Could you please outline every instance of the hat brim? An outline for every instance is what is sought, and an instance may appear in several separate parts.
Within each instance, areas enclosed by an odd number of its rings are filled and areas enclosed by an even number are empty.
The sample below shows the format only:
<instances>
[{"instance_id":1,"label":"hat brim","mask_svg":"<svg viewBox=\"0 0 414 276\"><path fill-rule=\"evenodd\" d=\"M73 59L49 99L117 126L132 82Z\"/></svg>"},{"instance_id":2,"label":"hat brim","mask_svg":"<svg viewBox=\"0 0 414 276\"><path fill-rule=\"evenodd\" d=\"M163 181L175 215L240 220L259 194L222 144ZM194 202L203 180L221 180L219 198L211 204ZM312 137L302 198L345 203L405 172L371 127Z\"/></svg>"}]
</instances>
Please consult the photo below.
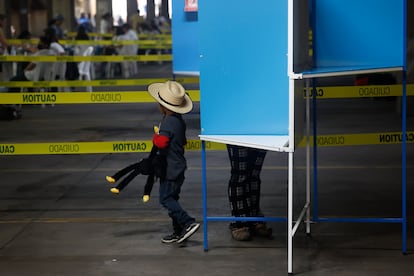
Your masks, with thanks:
<instances>
[{"instance_id":1,"label":"hat brim","mask_svg":"<svg viewBox=\"0 0 414 276\"><path fill-rule=\"evenodd\" d=\"M186 92L184 99L181 105L177 106L173 105L167 103L161 99L160 100L159 94L160 88L165 84L163 83L153 83L148 86L148 91L153 98L159 103L165 107L172 111L180 114L184 114L190 112L193 108L193 104L191 99Z\"/></svg>"}]
</instances>

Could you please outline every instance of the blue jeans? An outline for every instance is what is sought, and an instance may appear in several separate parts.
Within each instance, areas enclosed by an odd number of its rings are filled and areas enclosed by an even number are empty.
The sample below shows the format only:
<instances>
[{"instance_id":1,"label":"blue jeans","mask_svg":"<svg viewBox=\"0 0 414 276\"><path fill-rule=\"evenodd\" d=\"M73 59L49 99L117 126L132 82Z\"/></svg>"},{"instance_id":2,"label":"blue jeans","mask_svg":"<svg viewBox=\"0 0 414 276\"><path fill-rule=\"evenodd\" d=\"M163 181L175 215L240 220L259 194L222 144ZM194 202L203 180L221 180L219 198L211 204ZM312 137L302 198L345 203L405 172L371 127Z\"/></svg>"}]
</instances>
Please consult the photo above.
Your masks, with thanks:
<instances>
[{"instance_id":1,"label":"blue jeans","mask_svg":"<svg viewBox=\"0 0 414 276\"><path fill-rule=\"evenodd\" d=\"M169 217L172 219L173 228L175 233L177 234L181 233L184 228L191 223L195 222L195 219L187 214L187 213L181 206L178 202L182 184L183 184L185 178L183 172L175 180L161 179L160 182L159 195L160 203L163 207L167 209Z\"/></svg>"}]
</instances>

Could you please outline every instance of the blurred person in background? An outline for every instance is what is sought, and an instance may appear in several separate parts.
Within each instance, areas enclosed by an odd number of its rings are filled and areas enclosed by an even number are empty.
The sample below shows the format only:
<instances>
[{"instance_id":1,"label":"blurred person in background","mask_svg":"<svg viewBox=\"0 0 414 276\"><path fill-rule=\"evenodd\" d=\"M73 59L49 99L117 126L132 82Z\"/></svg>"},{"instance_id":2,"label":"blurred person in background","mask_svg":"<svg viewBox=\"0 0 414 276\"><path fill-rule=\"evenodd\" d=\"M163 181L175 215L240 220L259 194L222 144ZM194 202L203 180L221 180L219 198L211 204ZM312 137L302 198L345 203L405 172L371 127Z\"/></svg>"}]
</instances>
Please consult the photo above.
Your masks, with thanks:
<instances>
[{"instance_id":1,"label":"blurred person in background","mask_svg":"<svg viewBox=\"0 0 414 276\"><path fill-rule=\"evenodd\" d=\"M137 9L136 13L133 14L128 17L128 23L132 26L130 27L138 33L140 33L142 32L142 28L141 26L144 22L145 21L143 16L140 15L140 11L141 10Z\"/></svg>"},{"instance_id":2,"label":"blurred person in background","mask_svg":"<svg viewBox=\"0 0 414 276\"><path fill-rule=\"evenodd\" d=\"M66 53L65 48L59 43L57 35L55 28L50 27L44 30L45 35L49 41L50 42L49 49L53 51L56 56L64 56ZM67 65L65 61L60 61L62 62L57 62L55 65L56 76L56 80L65 80L66 72ZM57 91L57 87L52 87L52 91L55 92Z\"/></svg>"},{"instance_id":3,"label":"blurred person in background","mask_svg":"<svg viewBox=\"0 0 414 276\"><path fill-rule=\"evenodd\" d=\"M77 35L76 33L75 40L78 41L89 41L90 39L87 29L83 26L81 24L78 28ZM92 45L88 44L85 44L81 43L83 44L79 44L74 47L74 55L82 55L85 50L90 46Z\"/></svg>"},{"instance_id":4,"label":"blurred person in background","mask_svg":"<svg viewBox=\"0 0 414 276\"><path fill-rule=\"evenodd\" d=\"M54 29L56 34L57 39L63 39L65 35L64 36L64 32L62 29L62 23L63 25L64 17L60 14L58 14L49 22L48 27L50 27Z\"/></svg>"},{"instance_id":5,"label":"blurred person in background","mask_svg":"<svg viewBox=\"0 0 414 276\"><path fill-rule=\"evenodd\" d=\"M4 14L0 14L0 55L8 55L10 46L7 41L6 38L6 33L7 19L5 15ZM12 63L8 64L0 62L0 76L1 76L0 80L7 80L10 76L11 66L6 66L11 64Z\"/></svg>"},{"instance_id":6,"label":"blurred person in background","mask_svg":"<svg viewBox=\"0 0 414 276\"><path fill-rule=\"evenodd\" d=\"M132 29L130 24L126 23L122 25L123 34L118 36L117 39L119 41L138 41L138 36L136 31ZM137 61L122 61L122 73L124 78L134 77L138 72ZM118 54L124 56L133 56L137 55L138 51L138 45L136 42L135 44L121 45L119 47Z\"/></svg>"},{"instance_id":7,"label":"blurred person in background","mask_svg":"<svg viewBox=\"0 0 414 276\"><path fill-rule=\"evenodd\" d=\"M110 13L105 13L102 17L100 21L99 29L99 33L103 35L108 34L110 34L112 30L113 23L112 21L112 17Z\"/></svg>"},{"instance_id":8,"label":"blurred person in background","mask_svg":"<svg viewBox=\"0 0 414 276\"><path fill-rule=\"evenodd\" d=\"M0 14L0 54L6 53L9 46L9 45L6 39L5 29L7 24L7 19L5 15L4 14Z\"/></svg>"},{"instance_id":9,"label":"blurred person in background","mask_svg":"<svg viewBox=\"0 0 414 276\"><path fill-rule=\"evenodd\" d=\"M113 19L111 14L109 13L105 13L101 18L101 19L99 23L99 32L101 36L102 39L113 39L109 36L112 34L113 24ZM97 55L111 55L115 52L113 47L111 46L99 46L95 51ZM108 73L107 67L110 67L110 64L106 62L101 62L98 67L99 74L99 78L107 78L109 74Z\"/></svg>"},{"instance_id":10,"label":"blurred person in background","mask_svg":"<svg viewBox=\"0 0 414 276\"><path fill-rule=\"evenodd\" d=\"M85 13L81 13L78 23L78 29L81 25L87 32L93 32L94 30L94 28L90 19L90 13L88 18Z\"/></svg>"},{"instance_id":11,"label":"blurred person in background","mask_svg":"<svg viewBox=\"0 0 414 276\"><path fill-rule=\"evenodd\" d=\"M10 79L10 81L33 81L35 80L35 76L38 75L36 71L41 69L38 66L40 62L38 61L31 61L26 67L23 71ZM37 48L39 49L32 55L35 56L45 56L50 55L51 50L49 49L50 45L50 41L46 36L42 36L39 38L39 42ZM12 87L8 89L8 91L13 93L20 92L21 88L19 87Z\"/></svg>"}]
</instances>

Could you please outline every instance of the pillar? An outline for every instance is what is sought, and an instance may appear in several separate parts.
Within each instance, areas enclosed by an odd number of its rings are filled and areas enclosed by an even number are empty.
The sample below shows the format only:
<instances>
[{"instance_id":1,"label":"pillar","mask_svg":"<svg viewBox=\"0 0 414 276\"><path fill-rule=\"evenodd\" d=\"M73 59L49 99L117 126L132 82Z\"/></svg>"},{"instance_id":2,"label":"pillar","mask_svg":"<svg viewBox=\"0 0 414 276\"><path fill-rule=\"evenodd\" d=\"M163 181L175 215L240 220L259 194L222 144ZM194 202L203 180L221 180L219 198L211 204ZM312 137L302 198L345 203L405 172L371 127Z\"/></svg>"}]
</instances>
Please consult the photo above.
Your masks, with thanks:
<instances>
[{"instance_id":1,"label":"pillar","mask_svg":"<svg viewBox=\"0 0 414 276\"><path fill-rule=\"evenodd\" d=\"M168 21L170 17L169 14L169 1L167 0L162 0L161 4L161 8L160 15L167 19Z\"/></svg>"},{"instance_id":2,"label":"pillar","mask_svg":"<svg viewBox=\"0 0 414 276\"><path fill-rule=\"evenodd\" d=\"M154 19L155 17L155 5L154 0L147 0L147 20L150 21Z\"/></svg>"},{"instance_id":3,"label":"pillar","mask_svg":"<svg viewBox=\"0 0 414 276\"><path fill-rule=\"evenodd\" d=\"M6 8L6 3L8 3L8 1L0 1L0 13L2 14L6 14L6 12L4 11L8 10Z\"/></svg>"},{"instance_id":4,"label":"pillar","mask_svg":"<svg viewBox=\"0 0 414 276\"><path fill-rule=\"evenodd\" d=\"M136 0L127 0L127 14L128 18L131 16L136 14L137 12L138 7L137 2Z\"/></svg>"},{"instance_id":5,"label":"pillar","mask_svg":"<svg viewBox=\"0 0 414 276\"><path fill-rule=\"evenodd\" d=\"M29 30L29 26L28 15L30 7L29 6L29 1L27 0L21 0L19 3L19 28L20 32L19 33L24 30Z\"/></svg>"},{"instance_id":6,"label":"pillar","mask_svg":"<svg viewBox=\"0 0 414 276\"><path fill-rule=\"evenodd\" d=\"M96 27L99 33L100 27L100 22L104 14L110 12L108 13L112 14L112 1L110 0L96 0ZM120 0L116 0L118 1Z\"/></svg>"}]
</instances>

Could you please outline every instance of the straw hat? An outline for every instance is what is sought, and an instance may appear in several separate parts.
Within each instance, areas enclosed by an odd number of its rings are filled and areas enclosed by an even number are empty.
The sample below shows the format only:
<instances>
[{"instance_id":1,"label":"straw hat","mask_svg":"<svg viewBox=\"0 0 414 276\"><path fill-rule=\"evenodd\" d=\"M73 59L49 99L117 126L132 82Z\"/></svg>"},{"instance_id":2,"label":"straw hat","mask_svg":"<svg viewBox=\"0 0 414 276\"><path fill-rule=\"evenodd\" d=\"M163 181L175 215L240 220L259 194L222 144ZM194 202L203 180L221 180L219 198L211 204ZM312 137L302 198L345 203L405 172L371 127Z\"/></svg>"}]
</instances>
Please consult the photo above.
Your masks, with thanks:
<instances>
[{"instance_id":1,"label":"straw hat","mask_svg":"<svg viewBox=\"0 0 414 276\"><path fill-rule=\"evenodd\" d=\"M177 82L173 81L167 81L164 83L154 83L149 85L148 90L152 97L156 100L162 105L172 111L180 114L184 114L189 112L193 109L193 104L190 98L186 92L183 86Z\"/></svg>"}]
</instances>

